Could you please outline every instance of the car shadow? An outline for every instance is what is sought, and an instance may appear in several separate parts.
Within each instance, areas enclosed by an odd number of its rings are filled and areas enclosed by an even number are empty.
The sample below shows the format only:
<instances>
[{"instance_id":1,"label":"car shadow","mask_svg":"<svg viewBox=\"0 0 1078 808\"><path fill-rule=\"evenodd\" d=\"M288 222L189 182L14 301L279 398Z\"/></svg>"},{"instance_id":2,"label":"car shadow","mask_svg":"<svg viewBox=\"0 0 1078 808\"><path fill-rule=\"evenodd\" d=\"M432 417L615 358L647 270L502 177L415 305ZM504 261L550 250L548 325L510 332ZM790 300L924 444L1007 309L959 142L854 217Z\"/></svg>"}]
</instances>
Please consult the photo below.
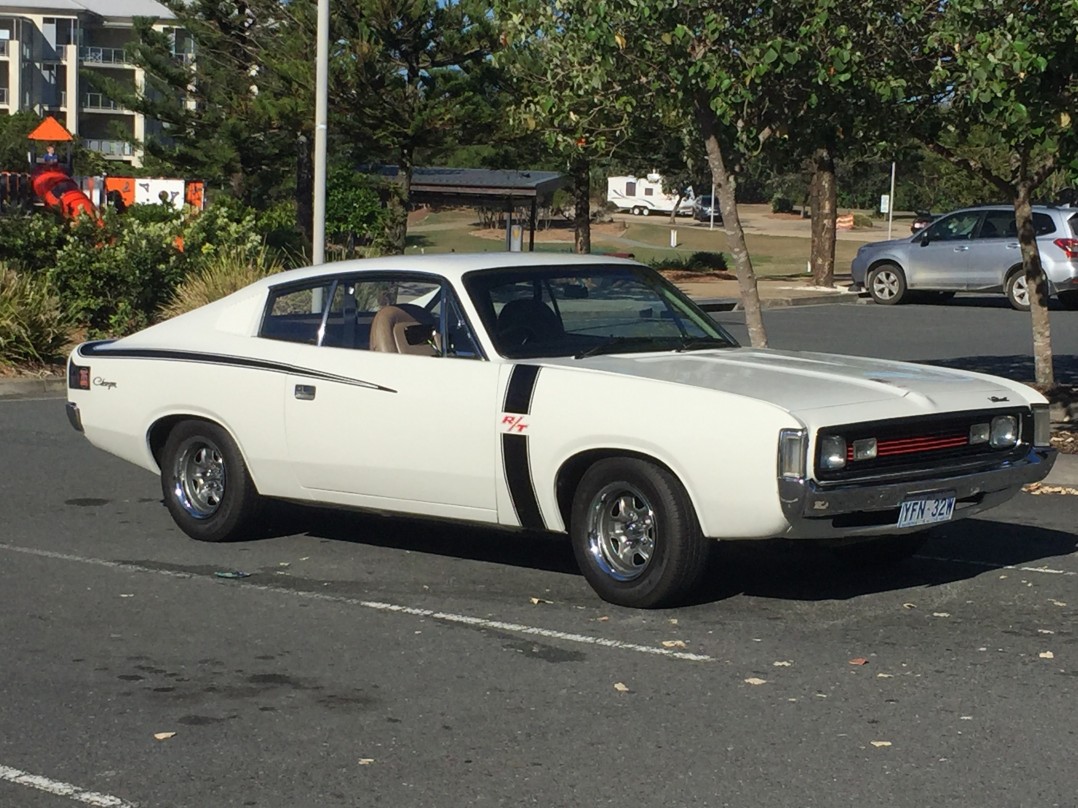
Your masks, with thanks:
<instances>
[{"instance_id":1,"label":"car shadow","mask_svg":"<svg viewBox=\"0 0 1078 808\"><path fill-rule=\"evenodd\" d=\"M854 566L842 558L841 550L830 550L806 541L775 541L720 544L713 553L707 583L687 605L700 605L741 595L801 601L844 600L888 591L939 586L971 579L991 571L1042 563L1045 559L1072 554L1078 547L1078 536L1066 532L973 518L932 530L926 544L912 557L887 566Z\"/></svg>"},{"instance_id":2,"label":"car shadow","mask_svg":"<svg viewBox=\"0 0 1078 808\"><path fill-rule=\"evenodd\" d=\"M811 541L773 540L717 543L710 555L704 585L680 606L701 606L742 595L800 601L842 600L894 590L938 586L973 578L993 570L1028 565L1076 552L1078 535L1041 528L974 518L933 530L926 545L914 557L886 567L854 567L842 559L840 551L832 551ZM276 535L304 534L314 538L580 576L568 538L564 535L494 529L489 527L289 505L281 507L272 532Z\"/></svg>"}]
</instances>

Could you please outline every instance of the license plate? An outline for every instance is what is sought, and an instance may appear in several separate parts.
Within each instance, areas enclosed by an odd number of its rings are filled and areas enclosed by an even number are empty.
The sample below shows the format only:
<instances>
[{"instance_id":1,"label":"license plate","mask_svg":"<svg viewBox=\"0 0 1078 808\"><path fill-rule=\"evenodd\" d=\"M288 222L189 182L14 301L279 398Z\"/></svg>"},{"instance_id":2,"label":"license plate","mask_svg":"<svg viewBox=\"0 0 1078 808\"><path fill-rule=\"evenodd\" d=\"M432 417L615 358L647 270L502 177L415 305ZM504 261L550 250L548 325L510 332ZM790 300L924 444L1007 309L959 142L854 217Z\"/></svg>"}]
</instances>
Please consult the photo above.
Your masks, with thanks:
<instances>
[{"instance_id":1,"label":"license plate","mask_svg":"<svg viewBox=\"0 0 1078 808\"><path fill-rule=\"evenodd\" d=\"M955 496L951 494L911 500L902 503L897 523L897 527L908 527L948 521L953 517L955 503Z\"/></svg>"}]
</instances>

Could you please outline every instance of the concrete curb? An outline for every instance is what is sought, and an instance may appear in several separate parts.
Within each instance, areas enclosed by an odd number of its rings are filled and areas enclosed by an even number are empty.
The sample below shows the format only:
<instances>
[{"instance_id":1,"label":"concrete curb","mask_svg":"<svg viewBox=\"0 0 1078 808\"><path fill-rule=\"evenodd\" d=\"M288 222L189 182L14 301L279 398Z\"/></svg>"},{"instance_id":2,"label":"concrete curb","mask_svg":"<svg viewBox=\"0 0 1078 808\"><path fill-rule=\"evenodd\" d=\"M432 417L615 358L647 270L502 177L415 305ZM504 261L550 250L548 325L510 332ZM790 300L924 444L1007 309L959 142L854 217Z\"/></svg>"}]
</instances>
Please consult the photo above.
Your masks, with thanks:
<instances>
[{"instance_id":1,"label":"concrete curb","mask_svg":"<svg viewBox=\"0 0 1078 808\"><path fill-rule=\"evenodd\" d=\"M861 303L866 300L855 294L845 293L825 294L816 295L761 298L760 304L762 309L810 305ZM705 311L743 311L742 301L738 298L693 298L694 302Z\"/></svg>"},{"instance_id":2,"label":"concrete curb","mask_svg":"<svg viewBox=\"0 0 1078 808\"><path fill-rule=\"evenodd\" d=\"M1052 470L1041 484L1046 485L1073 487L1078 488L1078 455L1060 453L1057 458Z\"/></svg>"},{"instance_id":3,"label":"concrete curb","mask_svg":"<svg viewBox=\"0 0 1078 808\"><path fill-rule=\"evenodd\" d=\"M65 377L46 377L48 378L26 379L0 380L0 400L6 400L45 397L61 397L65 395L66 381Z\"/></svg>"}]
</instances>

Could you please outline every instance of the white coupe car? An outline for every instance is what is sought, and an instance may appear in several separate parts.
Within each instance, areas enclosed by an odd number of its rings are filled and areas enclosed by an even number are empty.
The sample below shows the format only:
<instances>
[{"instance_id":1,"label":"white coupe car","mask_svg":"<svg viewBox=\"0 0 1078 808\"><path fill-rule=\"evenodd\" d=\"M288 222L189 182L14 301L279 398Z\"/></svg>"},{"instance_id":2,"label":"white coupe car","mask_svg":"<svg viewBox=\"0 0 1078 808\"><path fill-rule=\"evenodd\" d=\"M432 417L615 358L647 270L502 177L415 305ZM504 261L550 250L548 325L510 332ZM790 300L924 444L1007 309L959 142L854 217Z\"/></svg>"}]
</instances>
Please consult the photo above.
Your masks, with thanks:
<instances>
[{"instance_id":1,"label":"white coupe car","mask_svg":"<svg viewBox=\"0 0 1078 808\"><path fill-rule=\"evenodd\" d=\"M568 532L582 572L602 599L632 607L655 607L684 599L703 575L709 541L799 537L875 559L900 557L916 549L926 528L995 506L1048 473L1054 461L1047 402L1024 384L986 375L875 359L744 348L666 280L635 262L600 257L488 254L388 258L337 263L276 274L224 299L119 340L84 343L69 357L69 419L94 445L161 475L164 500L178 525L196 540L225 541L248 536L266 498L467 521L535 531Z\"/></svg>"}]
</instances>

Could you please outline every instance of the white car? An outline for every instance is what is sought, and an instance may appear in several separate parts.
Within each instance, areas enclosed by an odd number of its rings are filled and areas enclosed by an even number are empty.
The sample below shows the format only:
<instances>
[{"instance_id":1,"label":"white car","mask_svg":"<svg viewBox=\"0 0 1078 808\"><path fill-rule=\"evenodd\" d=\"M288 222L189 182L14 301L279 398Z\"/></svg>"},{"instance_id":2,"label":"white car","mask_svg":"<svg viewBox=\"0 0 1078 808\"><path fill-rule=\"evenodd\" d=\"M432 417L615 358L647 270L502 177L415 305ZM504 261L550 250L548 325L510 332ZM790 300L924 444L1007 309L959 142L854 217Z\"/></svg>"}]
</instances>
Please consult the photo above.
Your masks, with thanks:
<instances>
[{"instance_id":1,"label":"white car","mask_svg":"<svg viewBox=\"0 0 1078 808\"><path fill-rule=\"evenodd\" d=\"M994 507L1048 473L1054 461L1047 403L1022 383L980 374L874 359L744 348L659 274L629 260L562 255L460 254L342 262L275 274L217 302L116 341L87 342L73 351L69 361L69 419L94 445L161 475L164 500L178 525L193 538L218 542L246 537L268 498L467 521L534 531L568 532L582 573L603 599L630 607L653 607L683 600L704 573L709 541L800 537L876 559L912 553L927 527Z\"/></svg>"}]
</instances>

